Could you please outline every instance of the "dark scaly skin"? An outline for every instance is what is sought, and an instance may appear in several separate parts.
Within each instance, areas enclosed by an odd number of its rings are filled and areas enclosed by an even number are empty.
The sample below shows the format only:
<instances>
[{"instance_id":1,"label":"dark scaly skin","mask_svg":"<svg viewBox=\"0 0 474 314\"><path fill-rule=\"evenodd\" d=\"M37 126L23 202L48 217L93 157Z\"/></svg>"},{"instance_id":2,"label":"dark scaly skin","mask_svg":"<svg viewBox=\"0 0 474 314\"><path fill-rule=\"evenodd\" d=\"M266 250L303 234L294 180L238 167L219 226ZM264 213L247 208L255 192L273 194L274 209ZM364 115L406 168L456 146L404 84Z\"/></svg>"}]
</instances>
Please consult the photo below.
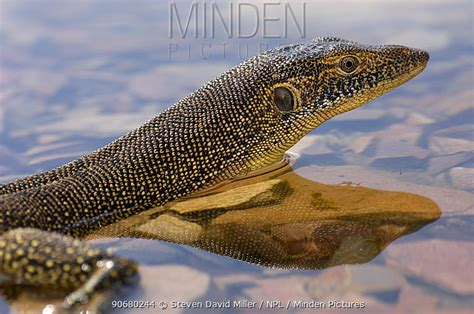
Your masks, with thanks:
<instances>
[{"instance_id":1,"label":"dark scaly skin","mask_svg":"<svg viewBox=\"0 0 474 314\"><path fill-rule=\"evenodd\" d=\"M56 169L22 179L0 186L0 218L4 244L0 252L0 271L20 278L26 283L65 287L59 277L68 273L69 289L77 289L88 282L83 273L75 273L60 263L49 268L44 266L47 253L27 255L25 263L11 265L22 257L17 251L27 249L35 238L51 239L50 247L54 250L74 240L66 236L50 236L48 231L76 237L82 237L97 229L153 207L158 206L219 182L240 176L281 159L284 152L310 131L333 116L356 108L391 90L420 73L428 62L428 54L424 51L398 46L369 46L334 38L320 38L304 43L270 50L235 67L204 86L140 127L114 142L97 151ZM281 111L276 105L273 92L277 87L285 87L293 95L294 107L289 111ZM71 254L57 253L62 258L71 255L67 262L74 270L85 262L79 257L90 248L73 247ZM135 269L135 263L116 259L102 251L97 253L98 260L111 260L125 269ZM348 57L355 59L357 66L352 72L345 71L343 63ZM41 266L45 273L52 273L41 280L35 279ZM36 267L32 272L25 271L29 266ZM29 238L27 242L18 240L23 236ZM101 269L92 263L92 270Z\"/></svg>"},{"instance_id":2,"label":"dark scaly skin","mask_svg":"<svg viewBox=\"0 0 474 314\"><path fill-rule=\"evenodd\" d=\"M90 246L85 242L75 238L31 228L18 228L3 234L0 240L0 258L2 272L20 279L26 284L30 285L57 289L76 290L65 298L65 306L69 307L77 302L85 303L89 295L98 289L110 287L115 281L131 282L137 270L137 266L135 262L113 256L109 251Z\"/></svg>"}]
</instances>

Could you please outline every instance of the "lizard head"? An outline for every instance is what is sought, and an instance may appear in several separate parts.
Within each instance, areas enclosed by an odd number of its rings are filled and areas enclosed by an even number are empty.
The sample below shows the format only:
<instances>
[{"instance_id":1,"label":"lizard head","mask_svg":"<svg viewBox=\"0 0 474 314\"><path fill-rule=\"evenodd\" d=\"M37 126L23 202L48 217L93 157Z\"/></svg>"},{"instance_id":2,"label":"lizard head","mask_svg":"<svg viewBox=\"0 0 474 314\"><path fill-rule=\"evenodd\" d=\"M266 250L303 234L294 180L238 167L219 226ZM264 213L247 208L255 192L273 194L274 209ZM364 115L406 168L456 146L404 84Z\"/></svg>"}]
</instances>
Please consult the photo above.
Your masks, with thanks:
<instances>
[{"instance_id":1,"label":"lizard head","mask_svg":"<svg viewBox=\"0 0 474 314\"><path fill-rule=\"evenodd\" d=\"M216 135L212 135L213 141L220 142L215 138L223 138L222 142L227 144L221 149L229 154L225 160L231 160L240 165L231 167L238 169L255 169L281 159L283 153L294 145L306 134L322 123L336 115L356 108L386 93L419 74L426 67L429 57L425 51L392 45L372 46L335 38L324 37L304 43L290 45L269 50L236 66L202 88L192 96L192 102L198 103L203 113L200 117L206 130L211 126L216 129Z\"/></svg>"},{"instance_id":2,"label":"lizard head","mask_svg":"<svg viewBox=\"0 0 474 314\"><path fill-rule=\"evenodd\" d=\"M255 82L263 82L256 97L266 109L268 120L272 120L282 128L287 137L284 149L287 149L297 142L302 136L333 116L356 108L386 93L419 74L426 67L429 57L426 51L393 45L365 45L337 38L326 37L315 39L305 43L291 45L270 50L248 61L247 66L255 67L254 73L259 73L259 78L253 78ZM267 134L270 138L276 134Z\"/></svg>"}]
</instances>

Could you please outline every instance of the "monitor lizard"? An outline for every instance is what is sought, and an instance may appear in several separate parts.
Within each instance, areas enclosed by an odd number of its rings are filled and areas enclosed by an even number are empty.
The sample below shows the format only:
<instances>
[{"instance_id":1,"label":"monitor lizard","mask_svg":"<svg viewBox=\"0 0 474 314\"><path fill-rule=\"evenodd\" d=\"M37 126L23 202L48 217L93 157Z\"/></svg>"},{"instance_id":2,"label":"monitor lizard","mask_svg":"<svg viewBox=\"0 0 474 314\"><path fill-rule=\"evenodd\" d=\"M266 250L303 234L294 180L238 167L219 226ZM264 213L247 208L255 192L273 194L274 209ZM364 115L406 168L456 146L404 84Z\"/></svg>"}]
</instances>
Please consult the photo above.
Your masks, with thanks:
<instances>
[{"instance_id":1,"label":"monitor lizard","mask_svg":"<svg viewBox=\"0 0 474 314\"><path fill-rule=\"evenodd\" d=\"M332 37L323 37L303 43L271 49L236 66L192 93L141 126L103 148L55 169L0 185L0 272L30 285L59 288L71 291L64 303L66 307L85 301L90 294L117 281L126 281L137 272L137 264L133 261L117 257L107 251L90 245L79 239L104 226L227 180L244 175L281 159L284 153L315 127L335 116L356 108L386 93L419 74L426 67L429 57L428 52L396 45L367 45Z\"/></svg>"}]
</instances>

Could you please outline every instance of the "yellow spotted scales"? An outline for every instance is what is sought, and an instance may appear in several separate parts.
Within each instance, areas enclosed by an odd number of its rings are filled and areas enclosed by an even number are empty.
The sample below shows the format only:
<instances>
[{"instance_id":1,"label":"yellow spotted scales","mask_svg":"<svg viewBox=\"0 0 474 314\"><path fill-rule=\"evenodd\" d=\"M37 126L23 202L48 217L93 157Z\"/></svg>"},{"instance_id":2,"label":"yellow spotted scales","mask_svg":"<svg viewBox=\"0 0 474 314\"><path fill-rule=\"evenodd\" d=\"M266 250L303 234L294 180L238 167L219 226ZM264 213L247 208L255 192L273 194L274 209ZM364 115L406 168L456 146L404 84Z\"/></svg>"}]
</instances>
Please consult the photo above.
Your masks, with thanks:
<instances>
[{"instance_id":1,"label":"yellow spotted scales","mask_svg":"<svg viewBox=\"0 0 474 314\"><path fill-rule=\"evenodd\" d=\"M0 271L26 284L61 288L71 291L65 302L66 307L85 300L91 293L120 279L127 281L136 272L137 266L134 262L118 258L104 250L93 247L77 239L99 228L213 185L245 174L281 159L284 152L310 131L333 116L356 108L391 90L415 76L423 70L428 60L427 52L400 46L371 46L335 38L324 37L302 43L269 50L229 70L138 128L112 143L90 154L56 169L0 185L0 219L2 230L0 241Z\"/></svg>"}]
</instances>

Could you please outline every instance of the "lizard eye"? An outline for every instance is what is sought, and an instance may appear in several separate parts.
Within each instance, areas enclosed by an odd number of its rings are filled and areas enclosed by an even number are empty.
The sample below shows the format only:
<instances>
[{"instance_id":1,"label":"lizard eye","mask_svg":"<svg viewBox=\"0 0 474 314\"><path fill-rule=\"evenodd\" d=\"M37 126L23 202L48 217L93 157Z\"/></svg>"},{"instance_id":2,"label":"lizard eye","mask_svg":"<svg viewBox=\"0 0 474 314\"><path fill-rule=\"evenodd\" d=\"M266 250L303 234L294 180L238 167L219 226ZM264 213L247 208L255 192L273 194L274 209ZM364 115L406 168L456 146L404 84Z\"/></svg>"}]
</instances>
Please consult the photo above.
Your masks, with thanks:
<instances>
[{"instance_id":1,"label":"lizard eye","mask_svg":"<svg viewBox=\"0 0 474 314\"><path fill-rule=\"evenodd\" d=\"M359 63L358 59L352 56L348 56L343 58L342 58L340 62L340 67L344 72L349 73L353 72L357 67Z\"/></svg>"},{"instance_id":2,"label":"lizard eye","mask_svg":"<svg viewBox=\"0 0 474 314\"><path fill-rule=\"evenodd\" d=\"M294 106L294 100L292 92L287 88L285 87L278 87L274 89L273 94L274 102L280 111L284 112L288 112L293 110Z\"/></svg>"}]
</instances>

